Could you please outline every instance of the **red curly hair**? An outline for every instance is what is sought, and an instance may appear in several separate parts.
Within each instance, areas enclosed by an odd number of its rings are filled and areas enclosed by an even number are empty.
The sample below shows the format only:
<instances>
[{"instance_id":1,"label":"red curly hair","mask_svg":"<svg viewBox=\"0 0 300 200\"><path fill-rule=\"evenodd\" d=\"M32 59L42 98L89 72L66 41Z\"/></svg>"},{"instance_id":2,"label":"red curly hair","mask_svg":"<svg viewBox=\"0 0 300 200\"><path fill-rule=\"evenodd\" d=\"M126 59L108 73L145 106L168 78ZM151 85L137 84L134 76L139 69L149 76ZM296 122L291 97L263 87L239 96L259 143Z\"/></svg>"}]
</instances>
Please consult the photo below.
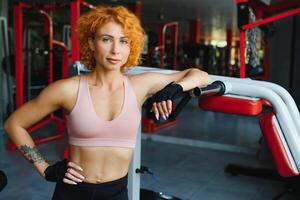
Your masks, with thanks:
<instances>
[{"instance_id":1,"label":"red curly hair","mask_svg":"<svg viewBox=\"0 0 300 200\"><path fill-rule=\"evenodd\" d=\"M121 71L124 72L131 66L139 64L140 60L140 54L143 48L144 44L144 31L142 27L139 19L131 12L126 8L122 6L113 6L115 7L107 6L99 6L94 9L86 13L79 18L77 26L77 35L79 40L79 44L81 57L81 62L85 65L87 69L92 70L95 68L96 64L95 59L91 50L88 44L88 38L94 38L97 30L99 28L108 22L113 21L121 25L124 31L125 35L129 38L130 44L130 53L127 62L121 67Z\"/></svg>"}]
</instances>

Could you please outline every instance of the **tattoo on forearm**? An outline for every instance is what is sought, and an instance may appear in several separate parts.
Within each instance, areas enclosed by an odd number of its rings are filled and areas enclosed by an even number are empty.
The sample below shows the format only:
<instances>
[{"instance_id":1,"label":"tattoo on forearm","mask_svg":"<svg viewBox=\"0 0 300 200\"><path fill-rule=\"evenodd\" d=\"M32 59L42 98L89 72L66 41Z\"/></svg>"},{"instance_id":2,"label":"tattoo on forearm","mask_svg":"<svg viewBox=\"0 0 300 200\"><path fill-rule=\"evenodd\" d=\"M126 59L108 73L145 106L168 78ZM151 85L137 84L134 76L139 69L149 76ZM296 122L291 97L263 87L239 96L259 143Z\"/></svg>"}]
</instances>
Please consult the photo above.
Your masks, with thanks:
<instances>
[{"instance_id":1,"label":"tattoo on forearm","mask_svg":"<svg viewBox=\"0 0 300 200\"><path fill-rule=\"evenodd\" d=\"M32 148L27 145L23 145L20 147L20 151L28 158L31 163L39 162L38 163L46 162L45 160L40 153L36 147L34 147Z\"/></svg>"}]
</instances>

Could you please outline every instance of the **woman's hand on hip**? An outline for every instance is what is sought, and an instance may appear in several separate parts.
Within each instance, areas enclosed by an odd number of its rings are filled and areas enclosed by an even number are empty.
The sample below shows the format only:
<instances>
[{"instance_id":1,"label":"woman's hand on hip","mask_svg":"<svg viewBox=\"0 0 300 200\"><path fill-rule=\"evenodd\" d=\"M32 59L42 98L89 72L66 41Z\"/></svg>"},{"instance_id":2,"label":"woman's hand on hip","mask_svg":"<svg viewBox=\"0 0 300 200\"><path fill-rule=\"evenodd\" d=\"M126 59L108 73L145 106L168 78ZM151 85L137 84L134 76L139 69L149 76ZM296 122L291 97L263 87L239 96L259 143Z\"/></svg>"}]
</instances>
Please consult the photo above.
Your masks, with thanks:
<instances>
[{"instance_id":1,"label":"woman's hand on hip","mask_svg":"<svg viewBox=\"0 0 300 200\"><path fill-rule=\"evenodd\" d=\"M56 182L64 182L70 184L76 185L78 183L83 181L84 180L84 176L80 174L83 170L81 167L76 164L72 162L70 162L66 159L64 159L64 160L56 162L55 164L48 166L44 172L45 176L45 178L47 181Z\"/></svg>"},{"instance_id":2,"label":"woman's hand on hip","mask_svg":"<svg viewBox=\"0 0 300 200\"><path fill-rule=\"evenodd\" d=\"M70 184L76 184L83 181L85 179L84 176L79 173L83 171L83 169L81 167L76 164L72 162L68 162L68 168L65 174L65 178L63 178L63 182Z\"/></svg>"}]
</instances>

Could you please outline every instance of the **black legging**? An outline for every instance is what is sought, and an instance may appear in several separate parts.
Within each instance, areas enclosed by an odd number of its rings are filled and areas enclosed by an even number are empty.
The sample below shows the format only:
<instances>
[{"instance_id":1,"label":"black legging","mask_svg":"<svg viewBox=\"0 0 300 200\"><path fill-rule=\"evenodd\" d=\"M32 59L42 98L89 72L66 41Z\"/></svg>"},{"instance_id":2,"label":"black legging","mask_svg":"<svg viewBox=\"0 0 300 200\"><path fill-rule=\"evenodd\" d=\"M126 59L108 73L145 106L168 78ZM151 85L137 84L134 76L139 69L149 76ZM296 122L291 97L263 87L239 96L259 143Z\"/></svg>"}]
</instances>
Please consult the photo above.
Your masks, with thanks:
<instances>
[{"instance_id":1,"label":"black legging","mask_svg":"<svg viewBox=\"0 0 300 200\"><path fill-rule=\"evenodd\" d=\"M78 183L77 185L73 185L62 182L56 184L55 190L53 195L52 200L100 200L98 199L105 200L128 200L127 181L127 174L125 177L109 182L99 184L85 183L87 182Z\"/></svg>"}]
</instances>

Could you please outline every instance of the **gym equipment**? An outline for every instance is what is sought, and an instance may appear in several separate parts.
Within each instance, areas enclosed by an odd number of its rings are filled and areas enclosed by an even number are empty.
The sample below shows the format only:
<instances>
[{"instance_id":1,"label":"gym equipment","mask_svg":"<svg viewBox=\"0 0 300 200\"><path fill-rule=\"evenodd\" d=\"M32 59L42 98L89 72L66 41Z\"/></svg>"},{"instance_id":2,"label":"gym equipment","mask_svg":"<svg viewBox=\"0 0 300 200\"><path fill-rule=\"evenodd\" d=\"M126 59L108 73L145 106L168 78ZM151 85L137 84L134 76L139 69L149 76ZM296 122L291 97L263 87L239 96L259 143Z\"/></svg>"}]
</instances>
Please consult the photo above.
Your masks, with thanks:
<instances>
[{"instance_id":1,"label":"gym equipment","mask_svg":"<svg viewBox=\"0 0 300 200\"><path fill-rule=\"evenodd\" d=\"M70 34L71 36L70 31L71 28L70 25L64 25L63 28L61 41L65 44L66 44L68 50L69 48L70 50Z\"/></svg>"},{"instance_id":2,"label":"gym equipment","mask_svg":"<svg viewBox=\"0 0 300 200\"><path fill-rule=\"evenodd\" d=\"M214 83L204 88L195 88L193 91L193 95L199 96L202 100L204 96L207 98L211 98L209 102L216 99L217 105L221 104L224 107L228 107L222 111L231 113L230 108L236 107L235 114L249 114L256 115L260 113L262 109L263 103L262 99L266 100L274 109L272 115L267 115L273 117L266 117L265 121L269 121L276 125L271 125L266 122L263 124L264 119L261 120L263 129L266 129L270 132L264 131L264 136L269 138L267 141L276 165L277 171L282 177L290 177L294 180L297 179L300 173L300 134L300 125L299 121L300 117L299 111L293 99L285 89L276 84L264 81L259 81L247 79L233 78L220 76L210 75L210 78ZM144 171L142 166L140 165L141 161L140 157L141 149L141 130L138 131L136 147L135 149L132 162L130 166L128 178L128 184L129 198L133 200L138 200L140 196L140 174ZM137 66L129 70L127 74L137 74L147 72L153 72L169 74L176 72L173 70L165 70L161 69ZM213 105L208 105L207 109L214 110ZM229 98L236 98L236 102L229 104L233 100ZM82 71L87 72L82 65L80 65ZM254 102L254 109L250 107ZM224 96L223 100L219 98ZM223 96L217 96L223 94Z\"/></svg>"},{"instance_id":3,"label":"gym equipment","mask_svg":"<svg viewBox=\"0 0 300 200\"><path fill-rule=\"evenodd\" d=\"M39 25L31 26L27 24L24 27L24 51L23 49L24 57L24 65L25 75L24 80L25 89L24 87L25 93L24 98L25 102L30 100L37 95L40 90L47 86L47 74L41 72L47 71L47 69L49 50L44 46L47 46L47 40L43 33L39 35L39 39L36 32L40 32L44 29L43 24Z\"/></svg>"},{"instance_id":4,"label":"gym equipment","mask_svg":"<svg viewBox=\"0 0 300 200\"><path fill-rule=\"evenodd\" d=\"M15 94L15 107L18 108L24 103L24 93L23 86L24 82L23 71L23 24L23 9L27 9L35 11L42 16L45 21L44 28L44 33L47 38L47 43L48 61L47 65L48 69L48 84L53 83L53 44L60 45L63 45L53 40L53 33L52 20L45 10L39 7L34 6L29 4L20 2L16 2L13 6L14 26L14 40L15 62L15 83L16 87ZM62 138L64 133L65 123L62 119L56 116L52 113L46 118L41 121L28 129L28 132L31 133L36 130L52 121L56 124L56 131L55 135L44 138L40 138L34 139L36 144ZM62 74L65 75L67 74L67 59L65 55L63 64ZM8 139L7 148L8 150L13 151L16 149L15 145ZM49 9L56 9L55 5L49 4L49 6L43 6Z\"/></svg>"},{"instance_id":5,"label":"gym equipment","mask_svg":"<svg viewBox=\"0 0 300 200\"><path fill-rule=\"evenodd\" d=\"M235 0L238 7L238 18L239 16L238 22L240 33L240 45L239 49L240 53L239 52L240 58L240 71L239 75L241 79L246 77L245 49L245 32L250 29L258 27L264 26L278 20L291 16L295 15L300 13L300 2L296 0L281 1L273 5L268 6L261 2L256 0ZM267 48L264 48L264 53L265 57L263 66L264 66L262 79L267 80L269 76L269 70L267 60L268 62L267 53ZM249 22L249 10L247 11L249 7L253 8L253 11L256 16L256 21L253 22ZM265 47L267 47L267 42L266 37L264 39Z\"/></svg>"},{"instance_id":6,"label":"gym equipment","mask_svg":"<svg viewBox=\"0 0 300 200\"><path fill-rule=\"evenodd\" d=\"M156 66L163 69L169 68L175 70L177 63L177 55L178 33L178 22L174 21L175 22L171 22L163 24L152 23L146 24L154 29L158 26L159 28L157 36L157 45L149 48L149 51L146 60L146 64L149 66ZM169 28L171 32L169 43L168 41L167 43L167 32ZM149 41L152 42L153 38L152 39L150 34L149 37ZM166 53L169 52L171 53Z\"/></svg>"},{"instance_id":7,"label":"gym equipment","mask_svg":"<svg viewBox=\"0 0 300 200\"><path fill-rule=\"evenodd\" d=\"M69 63L68 61L69 57L69 53L68 48L66 44L66 43L55 40L53 40L53 45L56 46L61 49L61 55L62 53L61 57L62 59L61 66L61 77L64 78L68 77L68 73Z\"/></svg>"},{"instance_id":8,"label":"gym equipment","mask_svg":"<svg viewBox=\"0 0 300 200\"><path fill-rule=\"evenodd\" d=\"M260 98L264 99L269 102L273 109L274 116L272 119L273 123L277 124L276 127L277 132L270 132L272 133L269 137L278 142L269 144L273 149L277 149L277 152L271 151L273 157L276 165L277 171L282 177L292 177L297 178L300 173L300 130L300 122L299 124L300 115L296 105L293 99L287 91L279 85L264 81L258 81L247 79L234 78L210 75L211 80L214 81L218 80L223 82L225 86L225 90L224 95L228 97L232 96L239 99ZM141 133L139 133L137 139L137 144L134 153L133 160L130 167L129 174L129 182L128 186L131 199L135 200L139 199L140 179L139 173L136 173L136 169L140 169L140 145ZM155 68L143 67L134 67L127 73L132 74L136 74L143 73L148 71L162 73L173 73L176 71L170 70L163 70ZM256 113L261 111L259 109L251 112ZM267 124L268 129L272 130L270 126Z\"/></svg>"},{"instance_id":9,"label":"gym equipment","mask_svg":"<svg viewBox=\"0 0 300 200\"><path fill-rule=\"evenodd\" d=\"M0 106L0 131L4 130L3 129L3 122L5 117L11 112L12 108L12 97L11 90L12 92L11 83L10 72L9 51L8 38L7 23L6 18L2 17L0 17L0 44L2 44L0 47L0 58L1 62L0 71L0 94L1 94L0 98L0 102L2 102Z\"/></svg>"},{"instance_id":10,"label":"gym equipment","mask_svg":"<svg viewBox=\"0 0 300 200\"><path fill-rule=\"evenodd\" d=\"M248 63L255 68L256 67L260 64L259 61L257 49L257 42L259 31L259 30L256 26L255 28L249 29L247 33L247 40L248 42L246 44L246 62ZM256 18L256 17L253 12L252 9L249 9L249 18L250 22L255 22Z\"/></svg>"},{"instance_id":11,"label":"gym equipment","mask_svg":"<svg viewBox=\"0 0 300 200\"><path fill-rule=\"evenodd\" d=\"M0 193L2 191L7 184L7 177L5 173L1 170L0 171Z\"/></svg>"},{"instance_id":12,"label":"gym equipment","mask_svg":"<svg viewBox=\"0 0 300 200\"><path fill-rule=\"evenodd\" d=\"M260 117L259 122L263 136L271 152L277 171L270 169L259 169L259 168L230 164L226 167L225 172L235 175L239 174L264 178L285 182L287 185L287 189L273 198L278 199L289 192L299 196L297 188L300 183L299 172L299 164L295 164L296 155L293 144L291 143L295 136L298 137L299 131L300 130L299 121L300 117L298 109L293 99L287 91L278 85L272 83L261 81L256 81L245 79L243 83L269 89L264 92L268 93L270 89L272 95L277 94L276 98L279 98L284 104L286 111L290 114L288 121L292 120L291 128L295 128L293 134L293 139L288 135L283 124L288 122L280 122L279 113L273 101L269 106L273 106L273 110L264 114ZM213 98L199 102L200 107L202 108L220 112L230 113L244 115L256 115L262 112L262 99L245 99L237 96L231 97L222 96L222 97ZM227 78L223 77L224 81L236 82L236 79ZM224 105L225 109L218 105ZM228 101L234 104L227 104ZM244 103L248 104L246 107Z\"/></svg>"}]
</instances>

